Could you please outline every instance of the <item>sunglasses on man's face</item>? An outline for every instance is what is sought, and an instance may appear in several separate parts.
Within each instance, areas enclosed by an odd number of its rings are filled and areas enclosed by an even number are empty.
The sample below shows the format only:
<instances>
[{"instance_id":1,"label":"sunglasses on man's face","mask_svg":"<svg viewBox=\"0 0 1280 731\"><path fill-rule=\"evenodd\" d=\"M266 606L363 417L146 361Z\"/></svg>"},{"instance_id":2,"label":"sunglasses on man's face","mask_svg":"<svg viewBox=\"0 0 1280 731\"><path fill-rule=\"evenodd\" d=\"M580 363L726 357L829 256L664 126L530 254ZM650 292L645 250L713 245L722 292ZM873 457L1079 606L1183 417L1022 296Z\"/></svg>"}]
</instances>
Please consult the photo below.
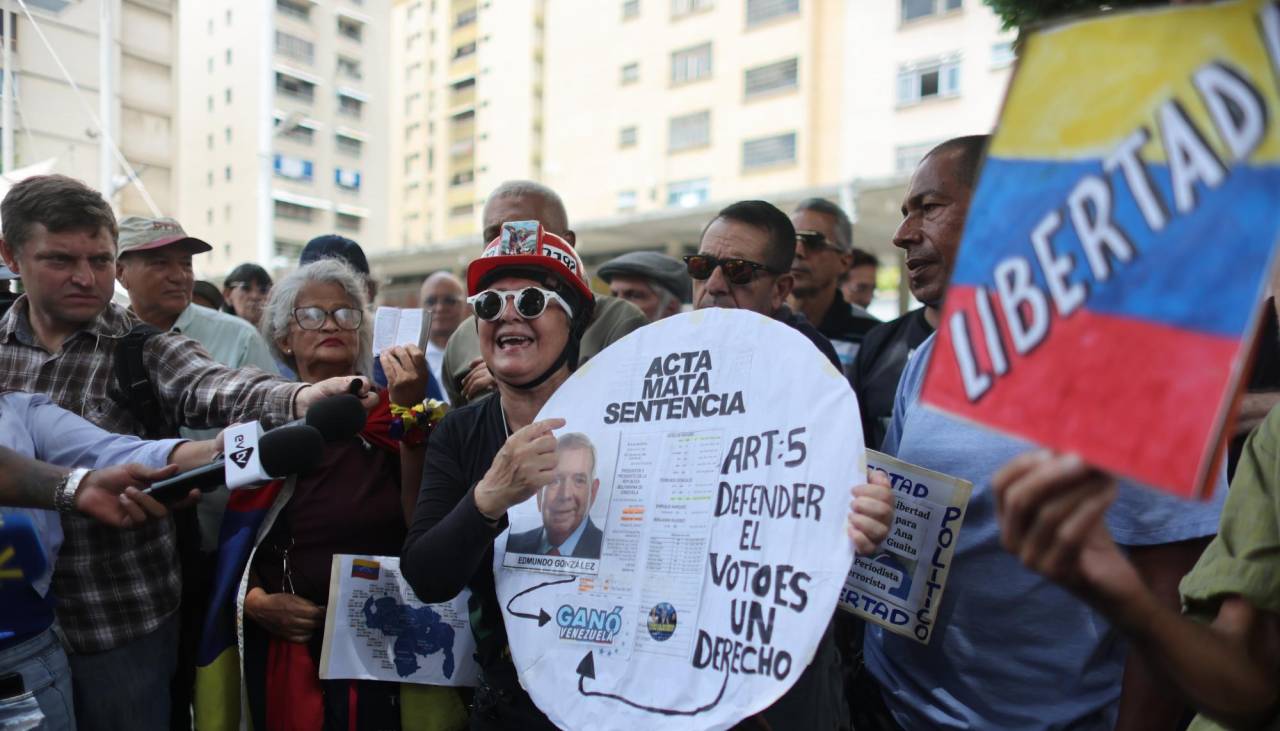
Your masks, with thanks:
<instances>
[{"instance_id":1,"label":"sunglasses on man's face","mask_svg":"<svg viewBox=\"0 0 1280 731\"><path fill-rule=\"evenodd\" d=\"M487 321L494 321L498 319L507 300L514 300L516 312L524 320L531 320L541 316L550 302L556 302L571 319L573 315L572 308L561 296L550 290L532 286L516 290L504 290L488 289L470 297L466 300L472 307L477 318Z\"/></svg>"},{"instance_id":2,"label":"sunglasses on man's face","mask_svg":"<svg viewBox=\"0 0 1280 731\"><path fill-rule=\"evenodd\" d=\"M716 268L721 268L727 281L733 284L741 285L748 284L753 278L756 271L761 270L775 274L783 273L772 269L763 264L740 258L720 258L709 255L697 254L683 257L689 276L696 280L706 280L712 275Z\"/></svg>"},{"instance_id":3,"label":"sunglasses on man's face","mask_svg":"<svg viewBox=\"0 0 1280 731\"><path fill-rule=\"evenodd\" d=\"M815 254L822 251L829 250L840 251L839 247L831 243L824 234L816 231L801 230L796 232L796 236L797 244L804 249L806 254Z\"/></svg>"},{"instance_id":4,"label":"sunglasses on man's face","mask_svg":"<svg viewBox=\"0 0 1280 731\"><path fill-rule=\"evenodd\" d=\"M364 313L358 308L342 307L329 311L317 306L295 308L293 312L294 318L300 328L304 330L320 330L331 315L339 329L351 331L358 330L362 323Z\"/></svg>"}]
</instances>

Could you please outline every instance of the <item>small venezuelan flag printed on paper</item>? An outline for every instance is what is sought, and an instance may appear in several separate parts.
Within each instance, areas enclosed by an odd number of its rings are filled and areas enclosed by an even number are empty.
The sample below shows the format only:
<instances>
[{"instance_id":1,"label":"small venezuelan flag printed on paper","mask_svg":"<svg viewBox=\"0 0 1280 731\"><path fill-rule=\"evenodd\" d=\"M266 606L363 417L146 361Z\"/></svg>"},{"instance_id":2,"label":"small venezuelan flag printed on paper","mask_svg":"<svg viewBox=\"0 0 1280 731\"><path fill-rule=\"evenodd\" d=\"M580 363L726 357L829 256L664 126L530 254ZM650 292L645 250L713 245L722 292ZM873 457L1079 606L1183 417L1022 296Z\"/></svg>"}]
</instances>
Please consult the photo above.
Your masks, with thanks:
<instances>
[{"instance_id":1,"label":"small venezuelan flag printed on paper","mask_svg":"<svg viewBox=\"0 0 1280 731\"><path fill-rule=\"evenodd\" d=\"M971 205L923 392L924 401L964 418L1064 451L1075 452L1095 465L1182 496L1204 495L1220 465L1222 434L1233 418L1235 390L1242 378L1280 225L1280 5L1272 0L1241 0L1203 5L1157 8L1067 23L1033 34L1025 45Z\"/></svg>"},{"instance_id":2,"label":"small venezuelan flag printed on paper","mask_svg":"<svg viewBox=\"0 0 1280 731\"><path fill-rule=\"evenodd\" d=\"M376 580L379 578L380 566L380 562L364 559L352 559L351 577L370 580Z\"/></svg>"}]
</instances>

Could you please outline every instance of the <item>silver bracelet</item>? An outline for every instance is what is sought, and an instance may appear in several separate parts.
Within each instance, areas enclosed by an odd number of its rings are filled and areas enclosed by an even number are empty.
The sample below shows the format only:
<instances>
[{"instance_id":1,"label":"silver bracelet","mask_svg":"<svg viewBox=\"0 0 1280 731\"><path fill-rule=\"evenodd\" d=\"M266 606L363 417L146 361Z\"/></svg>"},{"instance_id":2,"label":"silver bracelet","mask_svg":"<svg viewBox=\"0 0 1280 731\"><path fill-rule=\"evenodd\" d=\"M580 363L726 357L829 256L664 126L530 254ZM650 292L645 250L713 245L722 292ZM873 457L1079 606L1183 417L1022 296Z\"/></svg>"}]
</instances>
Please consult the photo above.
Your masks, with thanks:
<instances>
[{"instance_id":1,"label":"silver bracelet","mask_svg":"<svg viewBox=\"0 0 1280 731\"><path fill-rule=\"evenodd\" d=\"M90 473L89 469L77 468L69 472L55 488L54 495L54 502L57 513L68 514L75 512L75 499L82 481Z\"/></svg>"}]
</instances>

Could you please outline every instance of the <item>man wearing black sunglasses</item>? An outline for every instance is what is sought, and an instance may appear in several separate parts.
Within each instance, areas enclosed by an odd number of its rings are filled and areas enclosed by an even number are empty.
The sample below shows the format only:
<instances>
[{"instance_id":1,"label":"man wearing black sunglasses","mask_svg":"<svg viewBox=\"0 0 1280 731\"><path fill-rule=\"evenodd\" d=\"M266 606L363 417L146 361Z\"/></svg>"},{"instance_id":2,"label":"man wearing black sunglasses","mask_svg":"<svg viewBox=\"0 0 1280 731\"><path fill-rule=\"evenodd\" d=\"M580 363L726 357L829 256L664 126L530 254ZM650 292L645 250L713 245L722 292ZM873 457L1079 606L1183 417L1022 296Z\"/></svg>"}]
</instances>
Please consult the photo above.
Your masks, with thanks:
<instances>
[{"instance_id":1,"label":"man wearing black sunglasses","mask_svg":"<svg viewBox=\"0 0 1280 731\"><path fill-rule=\"evenodd\" d=\"M703 231L698 254L684 257L688 273L693 280L693 305L695 309L718 307L750 310L780 320L801 332L838 368L840 361L830 342L807 321L785 304L794 284L791 268L796 246L795 228L784 212L764 201L750 200L735 203L721 210Z\"/></svg>"},{"instance_id":2,"label":"man wearing black sunglasses","mask_svg":"<svg viewBox=\"0 0 1280 731\"><path fill-rule=\"evenodd\" d=\"M797 234L797 246L791 270L795 283L791 296L791 305L817 327L820 333L829 340L840 358L842 368L847 375L865 335L880 322L867 314L857 312L843 297L839 287L840 278L849 271L854 257L852 242L852 223L843 210L830 201L819 198L810 198L799 202L790 217Z\"/></svg>"}]
</instances>

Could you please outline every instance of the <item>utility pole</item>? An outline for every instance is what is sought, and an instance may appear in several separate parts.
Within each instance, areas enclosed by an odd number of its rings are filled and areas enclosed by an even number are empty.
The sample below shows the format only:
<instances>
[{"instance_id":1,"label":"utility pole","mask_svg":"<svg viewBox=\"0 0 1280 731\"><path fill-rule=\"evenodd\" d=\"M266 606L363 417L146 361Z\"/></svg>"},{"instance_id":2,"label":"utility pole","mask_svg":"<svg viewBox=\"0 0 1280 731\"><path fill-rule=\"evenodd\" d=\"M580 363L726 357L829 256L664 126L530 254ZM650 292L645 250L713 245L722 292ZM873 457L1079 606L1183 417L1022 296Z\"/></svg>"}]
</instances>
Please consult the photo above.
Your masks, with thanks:
<instances>
[{"instance_id":1,"label":"utility pole","mask_svg":"<svg viewBox=\"0 0 1280 731\"><path fill-rule=\"evenodd\" d=\"M114 28L112 7L117 0L99 0L100 6L99 19L100 23L99 42L99 115L101 123L101 133L99 139L99 189L108 199L108 203L114 205L112 193L114 184L115 164L112 147L115 137L115 116L113 112L114 90Z\"/></svg>"},{"instance_id":2,"label":"utility pole","mask_svg":"<svg viewBox=\"0 0 1280 731\"><path fill-rule=\"evenodd\" d=\"M0 100L0 147L2 151L0 158L0 172L7 174L13 171L16 157L14 147L14 109L15 77L12 67L12 42L15 34L16 16L10 12L10 0L1 0L0 5L0 24L3 28L3 50L0 54L0 61L3 65L3 75L0 79L3 89L3 96Z\"/></svg>"}]
</instances>

